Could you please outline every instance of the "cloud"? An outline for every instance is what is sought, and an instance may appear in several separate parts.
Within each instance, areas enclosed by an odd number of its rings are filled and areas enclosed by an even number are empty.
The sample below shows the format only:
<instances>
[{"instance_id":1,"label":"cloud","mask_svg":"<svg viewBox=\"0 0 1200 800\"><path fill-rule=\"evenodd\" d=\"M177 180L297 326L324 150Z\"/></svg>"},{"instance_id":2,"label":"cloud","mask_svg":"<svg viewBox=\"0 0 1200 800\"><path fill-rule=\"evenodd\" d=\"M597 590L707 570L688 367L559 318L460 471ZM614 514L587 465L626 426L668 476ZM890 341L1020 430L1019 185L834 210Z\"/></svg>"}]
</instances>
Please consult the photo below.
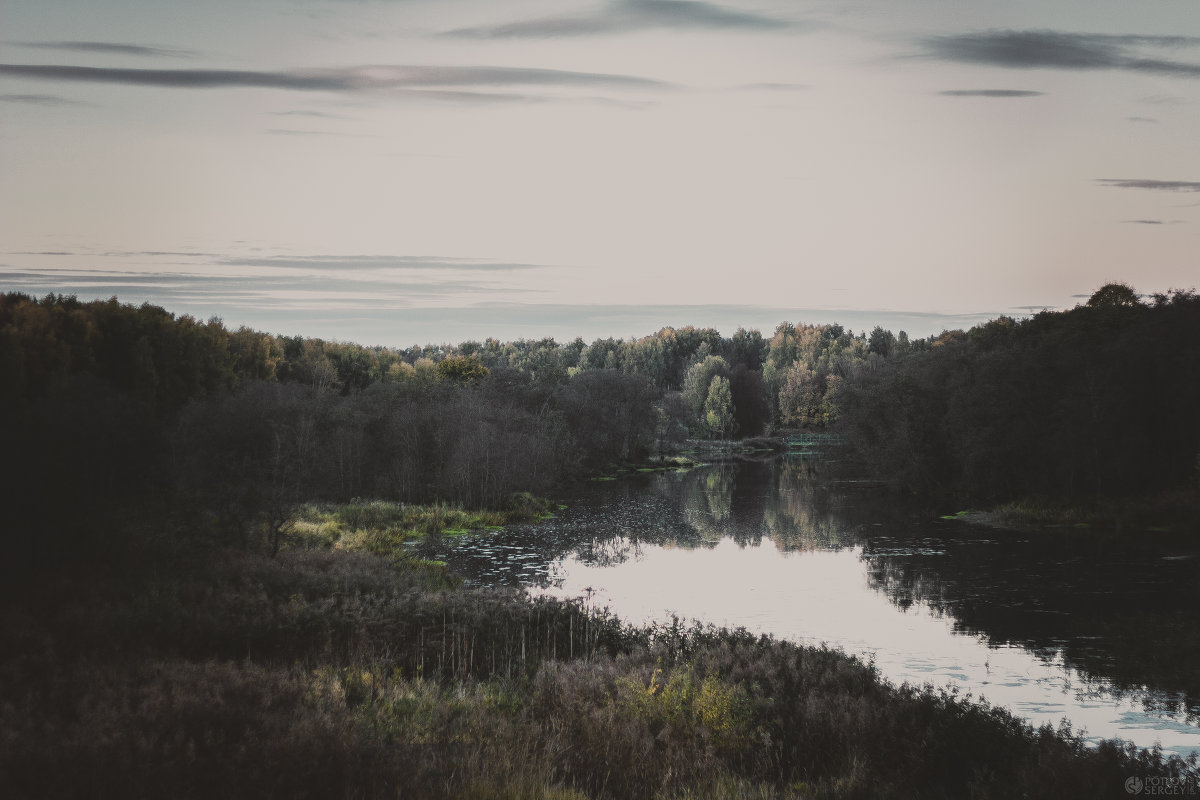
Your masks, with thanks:
<instances>
[{"instance_id":1,"label":"cloud","mask_svg":"<svg viewBox=\"0 0 1200 800\"><path fill-rule=\"evenodd\" d=\"M522 95L468 91L460 87L496 87L519 86L558 87L599 87L609 89L654 89L671 88L669 84L637 76L544 69L483 66L427 66L385 65L324 69L275 71L111 68L59 65L0 64L0 76L68 82L107 83L134 86L187 89L236 88L262 88L298 91L357 92L380 91L445 100L497 102L538 99Z\"/></svg>"},{"instance_id":2,"label":"cloud","mask_svg":"<svg viewBox=\"0 0 1200 800\"><path fill-rule=\"evenodd\" d=\"M597 11L589 14L548 16L492 26L468 27L447 31L445 35L458 37L489 39L512 38L544 38L566 36L582 36L632 32L659 28L762 31L772 31L798 27L797 23L788 20L736 10L712 3L695 0L613 0Z\"/></svg>"},{"instance_id":3,"label":"cloud","mask_svg":"<svg viewBox=\"0 0 1200 800\"><path fill-rule=\"evenodd\" d=\"M553 336L565 341L652 332L664 326L711 325L729 335L739 326L771 332L781 320L842 324L859 331L878 325L918 337L986 322L1000 314L995 311L961 314L914 313L883 310L809 309L783 306L705 305L622 305L544 304L535 301L544 294L535 275L510 272L548 266L435 256L313 255L241 258L227 254L206 264L189 263L173 272L156 265L132 268L126 262L96 269L97 259L149 255L212 256L203 253L158 251L74 253L85 268L41 268L18 264L3 274L7 288L38 296L51 292L76 295L82 300L116 297L128 303L148 302L202 319L217 315L234 327L242 323L256 329L364 343L407 345L417 342L454 342L495 336L504 340ZM332 265L350 267L402 265L427 272L331 271L321 268ZM241 271L236 265L254 263Z\"/></svg>"},{"instance_id":4,"label":"cloud","mask_svg":"<svg viewBox=\"0 0 1200 800\"><path fill-rule=\"evenodd\" d=\"M742 91L796 92L805 91L812 89L810 85L804 84L780 82L761 82L759 83L744 84L734 88L735 90Z\"/></svg>"},{"instance_id":5,"label":"cloud","mask_svg":"<svg viewBox=\"0 0 1200 800\"><path fill-rule=\"evenodd\" d=\"M202 258L220 258L218 254L213 253L190 251L110 251L102 254L106 257L179 257ZM62 253L59 255L80 255L76 253Z\"/></svg>"},{"instance_id":6,"label":"cloud","mask_svg":"<svg viewBox=\"0 0 1200 800\"><path fill-rule=\"evenodd\" d=\"M280 111L266 112L275 116L298 116L327 119L350 119L344 115L308 110L289 110L287 111Z\"/></svg>"},{"instance_id":7,"label":"cloud","mask_svg":"<svg viewBox=\"0 0 1200 800\"><path fill-rule=\"evenodd\" d=\"M67 256L80 255L76 253L65 251L10 251L8 255L25 255L48 256Z\"/></svg>"},{"instance_id":8,"label":"cloud","mask_svg":"<svg viewBox=\"0 0 1200 800\"><path fill-rule=\"evenodd\" d=\"M1082 70L1113 69L1183 77L1200 77L1200 64L1144 57L1135 53L1134 48L1180 48L1200 46L1200 38L1179 36L1101 35L1043 30L999 30L982 32L925 37L918 42L925 48L925 55L940 60L1012 68L1052 68Z\"/></svg>"},{"instance_id":9,"label":"cloud","mask_svg":"<svg viewBox=\"0 0 1200 800\"><path fill-rule=\"evenodd\" d=\"M1043 92L1027 90L997 89L975 89L971 90L947 90L937 93L942 96L963 97L1013 98L1044 96Z\"/></svg>"},{"instance_id":10,"label":"cloud","mask_svg":"<svg viewBox=\"0 0 1200 800\"><path fill-rule=\"evenodd\" d=\"M1125 220L1122 222L1128 224L1151 225L1163 225L1180 224L1185 221L1179 219L1167 220L1136 219L1134 220Z\"/></svg>"},{"instance_id":11,"label":"cloud","mask_svg":"<svg viewBox=\"0 0 1200 800\"><path fill-rule=\"evenodd\" d=\"M1123 179L1101 178L1096 181L1107 186L1121 188L1146 189L1177 192L1200 192L1200 181L1175 181L1144 179Z\"/></svg>"},{"instance_id":12,"label":"cloud","mask_svg":"<svg viewBox=\"0 0 1200 800\"><path fill-rule=\"evenodd\" d=\"M1156 119L1138 116L1130 116L1125 118L1127 121L1143 123L1156 123L1159 121Z\"/></svg>"},{"instance_id":13,"label":"cloud","mask_svg":"<svg viewBox=\"0 0 1200 800\"><path fill-rule=\"evenodd\" d=\"M266 130L266 133L271 135L294 136L333 136L342 135L333 132L323 131L274 128Z\"/></svg>"},{"instance_id":14,"label":"cloud","mask_svg":"<svg viewBox=\"0 0 1200 800\"><path fill-rule=\"evenodd\" d=\"M221 260L222 265L277 268L336 270L345 269L389 270L398 269L432 271L502 272L545 268L549 265L501 262L493 262L485 260L429 256L346 255L315 255L311 256L281 256L254 258L226 258Z\"/></svg>"},{"instance_id":15,"label":"cloud","mask_svg":"<svg viewBox=\"0 0 1200 800\"><path fill-rule=\"evenodd\" d=\"M83 299L117 296L124 302L152 302L176 311L198 303L222 313L231 308L247 308L269 312L288 309L316 312L336 309L371 310L409 308L415 305L511 294L515 287L479 276L468 279L453 275L426 276L377 273L341 275L318 271L242 275L190 270L185 272L141 271L122 269L22 268L5 271L5 283L13 290L39 295L49 292L77 295ZM521 286L520 292L538 294L540 288Z\"/></svg>"},{"instance_id":16,"label":"cloud","mask_svg":"<svg viewBox=\"0 0 1200 800\"><path fill-rule=\"evenodd\" d=\"M160 257L167 256L174 257L219 258L219 254L190 251L111 251L102 253L71 251L9 251L7 255L58 256L87 257L117 257L121 258L142 257Z\"/></svg>"},{"instance_id":17,"label":"cloud","mask_svg":"<svg viewBox=\"0 0 1200 800\"><path fill-rule=\"evenodd\" d=\"M9 43L21 47L98 54L107 54L146 57L188 58L193 58L199 55L196 51L131 44L90 41L58 41L56 42L19 42Z\"/></svg>"},{"instance_id":18,"label":"cloud","mask_svg":"<svg viewBox=\"0 0 1200 800\"><path fill-rule=\"evenodd\" d=\"M553 268L555 265L497 261L469 258L438 256L331 254L277 256L234 256L209 252L183 251L144 250L134 251L81 252L77 251L9 251L6 255L47 256L64 256L93 259L175 258L180 257L205 260L219 266L316 270L401 270L455 272L506 272ZM86 272L91 270L72 269L71 272ZM193 264L188 268L200 268ZM106 274L114 271L105 269Z\"/></svg>"},{"instance_id":19,"label":"cloud","mask_svg":"<svg viewBox=\"0 0 1200 800\"><path fill-rule=\"evenodd\" d=\"M1153 95L1141 98L1141 101L1149 104L1171 107L1175 107L1186 104L1185 98L1172 95L1163 95Z\"/></svg>"},{"instance_id":20,"label":"cloud","mask_svg":"<svg viewBox=\"0 0 1200 800\"><path fill-rule=\"evenodd\" d=\"M55 95L43 94L6 94L0 96L0 102L19 103L24 104L50 106L85 105L84 103L72 100Z\"/></svg>"}]
</instances>

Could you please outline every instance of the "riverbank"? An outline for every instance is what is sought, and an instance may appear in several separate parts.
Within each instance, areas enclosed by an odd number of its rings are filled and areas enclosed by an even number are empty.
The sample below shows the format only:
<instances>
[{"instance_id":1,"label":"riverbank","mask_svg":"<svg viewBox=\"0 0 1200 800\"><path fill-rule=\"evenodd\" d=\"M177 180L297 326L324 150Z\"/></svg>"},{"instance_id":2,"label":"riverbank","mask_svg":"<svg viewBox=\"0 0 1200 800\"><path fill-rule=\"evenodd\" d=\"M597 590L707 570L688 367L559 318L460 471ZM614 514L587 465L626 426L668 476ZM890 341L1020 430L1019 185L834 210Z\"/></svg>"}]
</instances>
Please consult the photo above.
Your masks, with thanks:
<instances>
[{"instance_id":1,"label":"riverbank","mask_svg":"<svg viewBox=\"0 0 1200 800\"><path fill-rule=\"evenodd\" d=\"M365 550L303 547L291 540L276 559L245 551L222 551L127 575L116 567L46 577L5 601L0 618L10 648L0 659L0 794L9 797L235 797L596 798L1005 797L1024 794L1063 797L1122 797L1126 779L1194 775L1183 762L1110 744L1090 748L1070 731L1033 730L1007 713L940 690L891 686L868 664L838 652L709 628L632 628L581 601L532 600L520 592L457 588L453 575Z\"/></svg>"},{"instance_id":2,"label":"riverbank","mask_svg":"<svg viewBox=\"0 0 1200 800\"><path fill-rule=\"evenodd\" d=\"M1012 502L985 510L966 510L941 517L997 529L1031 532L1051 530L1062 531L1100 532L1117 535L1157 536L1165 541L1176 540L1185 543L1189 541L1200 547L1200 490L1185 490L1144 497L1103 500L1090 507L1083 507L1032 501Z\"/></svg>"},{"instance_id":3,"label":"riverbank","mask_svg":"<svg viewBox=\"0 0 1200 800\"><path fill-rule=\"evenodd\" d=\"M655 451L641 459L615 463L589 480L610 480L639 473L662 471L683 471L715 462L733 459L761 459L791 452L809 455L824 454L843 443L839 435L798 431L785 431L774 435L750 437L742 439L686 439L670 442L659 442Z\"/></svg>"}]
</instances>

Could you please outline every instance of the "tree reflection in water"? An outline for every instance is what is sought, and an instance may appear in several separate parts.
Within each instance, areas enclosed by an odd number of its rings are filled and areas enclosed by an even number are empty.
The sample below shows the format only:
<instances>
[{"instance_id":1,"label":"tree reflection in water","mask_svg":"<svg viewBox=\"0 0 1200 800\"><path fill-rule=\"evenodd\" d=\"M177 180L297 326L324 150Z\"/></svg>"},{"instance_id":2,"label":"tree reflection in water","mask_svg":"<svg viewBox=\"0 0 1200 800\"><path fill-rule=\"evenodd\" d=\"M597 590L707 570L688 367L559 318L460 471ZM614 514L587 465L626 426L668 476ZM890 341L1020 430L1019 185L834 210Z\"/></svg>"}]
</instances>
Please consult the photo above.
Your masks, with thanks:
<instances>
[{"instance_id":1,"label":"tree reflection in water","mask_svg":"<svg viewBox=\"0 0 1200 800\"><path fill-rule=\"evenodd\" d=\"M665 550L760 553L744 563L766 564L760 558L805 559L839 552L863 564L858 577L846 577L907 614L930 614L948 621L956 632L978 637L994 648L1020 647L1066 668L1071 691L1131 695L1150 711L1176 710L1182 702L1195 718L1200 708L1200 558L1182 558L1151 543L1087 532L1022 534L941 521L927 511L906 506L887 494L841 478L829 462L796 456L758 460L737 460L679 473L660 473L581 487L558 517L545 523L455 540L432 540L416 545L421 557L445 559L472 583L562 587L570 567L626 569L647 560L664 563L662 575L639 571L639 578L667 589L689 579L682 564L655 555ZM790 571L760 568L760 574L739 574L730 566L723 590L784 598L791 589L767 585L772 580L818 580L797 562ZM858 603L866 599L814 598L803 602ZM841 561L816 559L830 568L842 569Z\"/></svg>"}]
</instances>

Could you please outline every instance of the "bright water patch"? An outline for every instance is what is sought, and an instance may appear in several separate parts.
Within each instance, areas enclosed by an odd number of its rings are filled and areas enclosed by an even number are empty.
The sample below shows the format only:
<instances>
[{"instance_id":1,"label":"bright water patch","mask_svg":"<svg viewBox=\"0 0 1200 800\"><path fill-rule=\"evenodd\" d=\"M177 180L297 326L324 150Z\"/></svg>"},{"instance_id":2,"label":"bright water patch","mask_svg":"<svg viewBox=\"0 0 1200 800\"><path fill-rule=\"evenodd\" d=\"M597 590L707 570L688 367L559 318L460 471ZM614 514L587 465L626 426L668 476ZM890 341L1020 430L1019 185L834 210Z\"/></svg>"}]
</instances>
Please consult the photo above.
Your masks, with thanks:
<instances>
[{"instance_id":1,"label":"bright water patch","mask_svg":"<svg viewBox=\"0 0 1200 800\"><path fill-rule=\"evenodd\" d=\"M662 622L676 616L769 634L795 641L834 646L872 660L885 678L897 683L956 687L962 692L1006 708L1036 724L1058 725L1065 718L1093 739L1120 737L1147 747L1159 742L1167 750L1183 754L1200 749L1200 728L1144 711L1132 697L1097 699L1090 682L1059 659L1047 661L1017 646L990 647L980 637L955 632L953 620L916 607L901 611L880 592L871 590L859 549L783 553L769 540L754 548L725 540L710 549L681 550L642 544L636 559L613 566L594 566L569 556L552 566L558 585L542 591L558 596L577 597L592 589L592 602L631 622ZM755 574L755 586L738 585L729 575Z\"/></svg>"}]
</instances>

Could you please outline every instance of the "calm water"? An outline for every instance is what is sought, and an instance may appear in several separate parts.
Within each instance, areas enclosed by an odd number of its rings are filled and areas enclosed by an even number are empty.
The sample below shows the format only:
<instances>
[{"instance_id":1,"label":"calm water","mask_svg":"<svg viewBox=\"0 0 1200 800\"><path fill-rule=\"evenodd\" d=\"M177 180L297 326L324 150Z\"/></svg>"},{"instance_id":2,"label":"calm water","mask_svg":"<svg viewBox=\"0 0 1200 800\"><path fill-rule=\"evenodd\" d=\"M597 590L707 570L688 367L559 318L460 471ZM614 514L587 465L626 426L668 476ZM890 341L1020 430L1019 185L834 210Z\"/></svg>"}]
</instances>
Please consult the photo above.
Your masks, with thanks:
<instances>
[{"instance_id":1,"label":"calm water","mask_svg":"<svg viewBox=\"0 0 1200 800\"><path fill-rule=\"evenodd\" d=\"M1200 749L1200 561L1195 552L1139 543L1135 538L1048 531L1034 535L995 531L900 510L885 493L831 478L823 462L792 457L727 463L680 473L660 473L581 487L552 521L492 533L431 539L416 546L422 557L443 559L474 585L520 585L561 596L584 597L630 622L670 620L672 615L835 647L871 660L891 681L950 686L1008 708L1038 724L1066 719L1091 738L1117 737L1183 754Z\"/></svg>"}]
</instances>

